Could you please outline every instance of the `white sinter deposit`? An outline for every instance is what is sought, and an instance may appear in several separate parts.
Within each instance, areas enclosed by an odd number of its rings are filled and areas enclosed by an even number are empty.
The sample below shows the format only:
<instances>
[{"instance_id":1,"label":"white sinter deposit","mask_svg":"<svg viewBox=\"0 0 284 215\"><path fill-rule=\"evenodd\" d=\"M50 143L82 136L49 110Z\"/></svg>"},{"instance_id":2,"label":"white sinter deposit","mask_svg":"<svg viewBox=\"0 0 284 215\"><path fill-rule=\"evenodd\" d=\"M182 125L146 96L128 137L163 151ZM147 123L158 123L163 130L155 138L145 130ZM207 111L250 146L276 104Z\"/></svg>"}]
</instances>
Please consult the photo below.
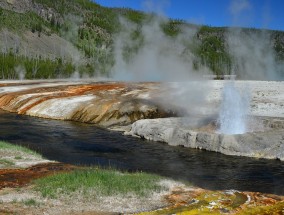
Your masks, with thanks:
<instances>
[{"instance_id":1,"label":"white sinter deposit","mask_svg":"<svg viewBox=\"0 0 284 215\"><path fill-rule=\"evenodd\" d=\"M133 122L130 132L126 133L132 135L155 141L165 142L171 145L181 145L186 147L202 149L218 152L229 155L246 156L251 157L284 160L284 82L252 81L237 81L226 86L227 81L211 81L212 89L207 96L208 107L208 111L206 116L199 115L201 122L205 118L210 118L218 113L218 108L222 103L220 116L221 120L221 131L214 132L214 123L216 126L216 121L209 124L193 128L185 124L183 118L146 119ZM248 85L250 86L250 93L242 92L237 90ZM261 126L263 126L263 129L253 129ZM224 88L225 92L224 99L222 93ZM247 119L249 119L249 124L247 124ZM248 115L250 109L250 117Z\"/></svg>"}]
</instances>

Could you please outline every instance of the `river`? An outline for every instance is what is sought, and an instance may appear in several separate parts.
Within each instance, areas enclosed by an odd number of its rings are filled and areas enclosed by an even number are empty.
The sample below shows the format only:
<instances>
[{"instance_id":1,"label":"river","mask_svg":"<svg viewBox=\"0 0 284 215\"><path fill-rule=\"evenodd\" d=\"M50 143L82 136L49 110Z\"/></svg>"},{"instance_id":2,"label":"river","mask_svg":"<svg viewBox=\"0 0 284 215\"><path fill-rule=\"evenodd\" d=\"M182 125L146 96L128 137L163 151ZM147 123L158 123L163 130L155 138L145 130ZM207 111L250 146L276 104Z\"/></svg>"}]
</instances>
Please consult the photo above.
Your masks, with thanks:
<instances>
[{"instance_id":1,"label":"river","mask_svg":"<svg viewBox=\"0 0 284 215\"><path fill-rule=\"evenodd\" d=\"M166 144L142 140L128 136L124 136L120 133L100 128L93 125L66 121L62 121L50 120L9 113L0 111L0 139L28 147L39 152L45 157L49 159L76 165L97 165L105 167L114 167L129 171L142 171L156 174L190 182L195 185L203 188L215 190L226 189L234 189L244 191L254 191L284 195L284 162L273 160L258 159L223 155L218 153L180 147L169 146Z\"/></svg>"}]
</instances>

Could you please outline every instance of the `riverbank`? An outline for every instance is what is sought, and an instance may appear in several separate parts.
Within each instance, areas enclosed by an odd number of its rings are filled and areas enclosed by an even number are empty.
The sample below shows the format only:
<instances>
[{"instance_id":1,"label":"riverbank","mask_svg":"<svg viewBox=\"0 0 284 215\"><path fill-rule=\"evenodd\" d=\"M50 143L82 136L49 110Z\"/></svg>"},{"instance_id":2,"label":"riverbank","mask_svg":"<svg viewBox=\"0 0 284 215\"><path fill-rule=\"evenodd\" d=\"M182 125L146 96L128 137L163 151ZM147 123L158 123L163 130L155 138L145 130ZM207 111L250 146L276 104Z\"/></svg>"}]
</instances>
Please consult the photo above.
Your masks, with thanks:
<instances>
[{"instance_id":1,"label":"riverbank","mask_svg":"<svg viewBox=\"0 0 284 215\"><path fill-rule=\"evenodd\" d=\"M0 214L70 214L74 215L134 213L135 214L152 214L185 213L206 214L210 213L219 214L247 214L248 212L260 214L275 213L283 213L284 197L275 195L250 192L242 192L234 190L218 191L212 191L203 189L157 176L143 173L131 173L119 172L115 170L105 170L97 168L84 168L50 162L49 163L41 164L27 168L15 169L2 169L0 180L3 186L0 186ZM7 183L9 179L15 177L13 181L21 181L26 173L34 171L37 173L37 177L28 176L29 180L24 183L15 184ZM15 146L10 146L10 154L15 153L13 156L17 156L18 150ZM0 146L0 153L3 153L10 144L5 143L5 148ZM106 186L98 185L103 182ZM28 151L29 156L31 151ZM22 151L26 149L21 148Z\"/></svg>"},{"instance_id":2,"label":"riverbank","mask_svg":"<svg viewBox=\"0 0 284 215\"><path fill-rule=\"evenodd\" d=\"M2 143L0 140L0 170L3 169L11 169L24 168L28 168L32 166L40 164L51 163L52 161L45 159L39 154L35 152L24 147L19 146L10 144L2 141Z\"/></svg>"},{"instance_id":3,"label":"riverbank","mask_svg":"<svg viewBox=\"0 0 284 215\"><path fill-rule=\"evenodd\" d=\"M147 119L139 120L132 124L130 131L124 133L130 135L153 141L164 142L172 146L180 146L206 150L220 153L228 155L252 157L259 158L274 159L284 161L284 118L274 118L266 117L264 118L255 118L253 123L261 124L261 130L252 131L242 134L222 134L217 132L213 121L198 127L191 126L192 122L192 118L179 118Z\"/></svg>"},{"instance_id":4,"label":"riverbank","mask_svg":"<svg viewBox=\"0 0 284 215\"><path fill-rule=\"evenodd\" d=\"M157 103L150 99L149 94L155 94L159 87L158 83L135 83L113 82L78 82L68 81L62 82L58 81L50 82L37 82L27 83L23 82L0 84L0 108L6 111L33 116L51 119L66 120L95 124L104 127L108 127L116 125L128 125L139 119L146 118L168 117L176 115L171 109L167 110Z\"/></svg>"},{"instance_id":5,"label":"riverbank","mask_svg":"<svg viewBox=\"0 0 284 215\"><path fill-rule=\"evenodd\" d=\"M90 213L96 212L101 213L110 212L114 213L123 212L133 212L147 210L168 205L162 196L169 193L176 187L187 187L182 183L173 181L154 175L143 173L127 173L121 172L111 169L103 169L92 167L78 167L59 163L47 160L43 158L38 154L30 150L23 147L12 145L8 143L0 142L0 154L3 155L8 153L10 157L5 157L5 164L9 162L9 166L1 166L0 175L0 214L39 214L43 213L52 214L65 214L74 213L84 214L84 211ZM21 159L25 160L32 159L34 163L28 162L24 164L12 163L12 159L19 156L21 152Z\"/></svg>"}]
</instances>

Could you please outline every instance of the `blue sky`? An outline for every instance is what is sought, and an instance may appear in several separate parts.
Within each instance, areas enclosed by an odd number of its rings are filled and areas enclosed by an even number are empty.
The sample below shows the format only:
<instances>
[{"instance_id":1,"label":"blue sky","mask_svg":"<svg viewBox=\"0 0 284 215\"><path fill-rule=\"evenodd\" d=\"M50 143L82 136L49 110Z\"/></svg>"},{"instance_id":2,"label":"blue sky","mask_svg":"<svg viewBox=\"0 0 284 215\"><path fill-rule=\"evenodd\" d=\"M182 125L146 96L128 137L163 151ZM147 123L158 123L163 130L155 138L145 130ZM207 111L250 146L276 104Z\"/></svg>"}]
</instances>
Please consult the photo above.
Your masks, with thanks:
<instances>
[{"instance_id":1,"label":"blue sky","mask_svg":"<svg viewBox=\"0 0 284 215\"><path fill-rule=\"evenodd\" d=\"M171 18L182 19L192 23L214 26L238 26L247 27L264 28L284 31L284 0L93 0L101 5L109 7L124 7L146 11L154 11Z\"/></svg>"}]
</instances>

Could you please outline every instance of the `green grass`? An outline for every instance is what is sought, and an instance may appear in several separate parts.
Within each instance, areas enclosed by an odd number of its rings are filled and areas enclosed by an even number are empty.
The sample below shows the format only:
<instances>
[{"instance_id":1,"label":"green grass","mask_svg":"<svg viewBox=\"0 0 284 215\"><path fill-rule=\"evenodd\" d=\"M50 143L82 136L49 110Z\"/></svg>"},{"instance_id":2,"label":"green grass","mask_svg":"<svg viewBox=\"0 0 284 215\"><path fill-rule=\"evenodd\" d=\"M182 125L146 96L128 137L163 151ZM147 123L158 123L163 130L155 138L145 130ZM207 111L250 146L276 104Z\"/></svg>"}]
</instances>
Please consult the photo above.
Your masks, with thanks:
<instances>
[{"instance_id":1,"label":"green grass","mask_svg":"<svg viewBox=\"0 0 284 215\"><path fill-rule=\"evenodd\" d=\"M28 154L33 155L40 157L41 157L41 155L25 147L19 146L20 145L15 145L2 141L0 141L0 150L10 150L23 152Z\"/></svg>"},{"instance_id":2,"label":"green grass","mask_svg":"<svg viewBox=\"0 0 284 215\"><path fill-rule=\"evenodd\" d=\"M158 176L144 173L124 173L114 170L108 170L96 168L85 168L87 169L77 170L70 173L62 173L44 178L36 180L35 182L35 189L41 193L43 197L57 198L61 195L69 195L76 192L81 192L88 197L88 194L100 196L108 196L121 195L125 196L128 194L134 194L138 196L144 197L149 195L153 191L159 191L164 188L157 184L162 179Z\"/></svg>"},{"instance_id":3,"label":"green grass","mask_svg":"<svg viewBox=\"0 0 284 215\"><path fill-rule=\"evenodd\" d=\"M23 203L27 206L38 206L41 204L34 199L26 199L28 200L24 200Z\"/></svg>"},{"instance_id":4,"label":"green grass","mask_svg":"<svg viewBox=\"0 0 284 215\"><path fill-rule=\"evenodd\" d=\"M22 156L15 156L14 158L17 160L19 160L23 159Z\"/></svg>"},{"instance_id":5,"label":"green grass","mask_svg":"<svg viewBox=\"0 0 284 215\"><path fill-rule=\"evenodd\" d=\"M13 166L15 163L6 159L0 159L0 164L7 166Z\"/></svg>"}]
</instances>

